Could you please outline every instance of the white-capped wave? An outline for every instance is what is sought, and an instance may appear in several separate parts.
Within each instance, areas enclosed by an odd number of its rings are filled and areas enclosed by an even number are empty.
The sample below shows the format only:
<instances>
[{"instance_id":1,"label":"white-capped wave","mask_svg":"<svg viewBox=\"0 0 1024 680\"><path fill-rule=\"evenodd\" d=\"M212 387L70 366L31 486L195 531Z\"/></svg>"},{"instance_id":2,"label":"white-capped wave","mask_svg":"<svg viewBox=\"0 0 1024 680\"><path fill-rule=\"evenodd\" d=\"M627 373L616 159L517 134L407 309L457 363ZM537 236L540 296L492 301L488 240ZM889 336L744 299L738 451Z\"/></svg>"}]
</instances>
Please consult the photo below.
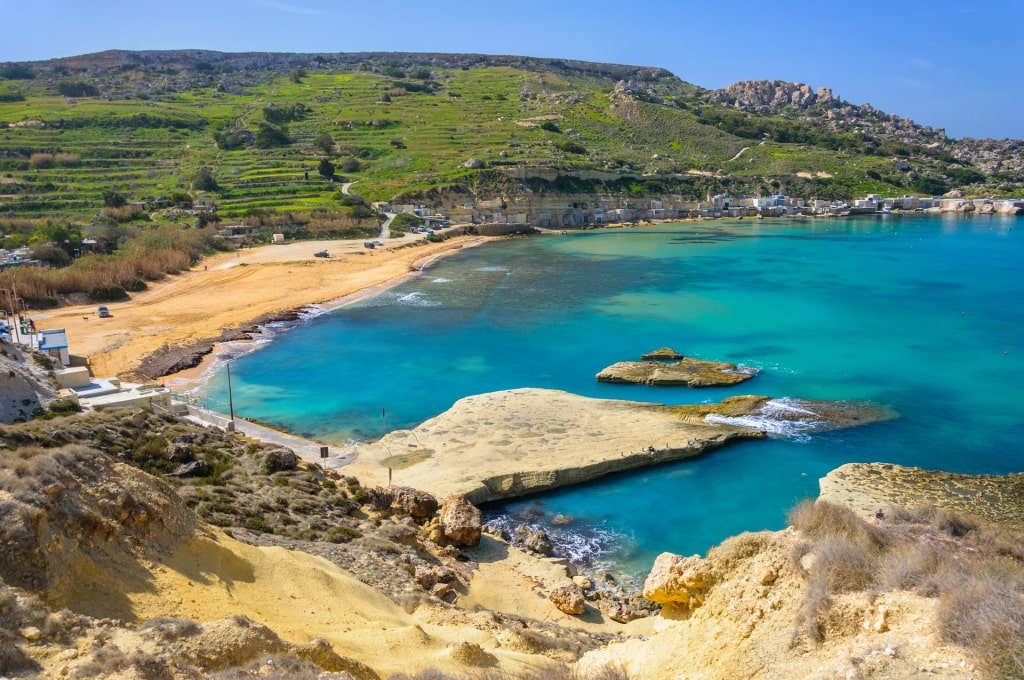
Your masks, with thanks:
<instances>
[{"instance_id":1,"label":"white-capped wave","mask_svg":"<svg viewBox=\"0 0 1024 680\"><path fill-rule=\"evenodd\" d=\"M443 277L439 277L439 278L434 279L430 282L433 283L447 283L452 281L451 279Z\"/></svg>"},{"instance_id":2,"label":"white-capped wave","mask_svg":"<svg viewBox=\"0 0 1024 680\"><path fill-rule=\"evenodd\" d=\"M417 291L404 295L398 296L396 303L409 306L428 307L438 306L442 303L426 298L422 292Z\"/></svg>"},{"instance_id":3,"label":"white-capped wave","mask_svg":"<svg viewBox=\"0 0 1024 680\"><path fill-rule=\"evenodd\" d=\"M789 398L770 399L753 413L741 416L727 416L719 414L707 414L704 422L742 427L759 431L772 435L790 438L800 441L808 440L810 434L824 425L826 421L820 418L803 403Z\"/></svg>"},{"instance_id":4,"label":"white-capped wave","mask_svg":"<svg viewBox=\"0 0 1024 680\"><path fill-rule=\"evenodd\" d=\"M506 267L500 266L484 266L475 269L474 271L483 272L507 272L510 270Z\"/></svg>"}]
</instances>

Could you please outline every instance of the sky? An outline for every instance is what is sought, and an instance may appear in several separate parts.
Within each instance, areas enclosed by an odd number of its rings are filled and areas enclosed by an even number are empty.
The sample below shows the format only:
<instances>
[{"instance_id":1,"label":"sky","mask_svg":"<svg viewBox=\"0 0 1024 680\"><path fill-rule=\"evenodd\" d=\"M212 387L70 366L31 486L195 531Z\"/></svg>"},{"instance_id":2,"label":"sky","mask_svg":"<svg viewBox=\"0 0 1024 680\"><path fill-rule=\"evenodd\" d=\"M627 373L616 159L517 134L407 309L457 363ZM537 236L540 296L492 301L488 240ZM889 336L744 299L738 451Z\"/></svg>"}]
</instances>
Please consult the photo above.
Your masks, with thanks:
<instances>
[{"instance_id":1,"label":"sky","mask_svg":"<svg viewBox=\"0 0 1024 680\"><path fill-rule=\"evenodd\" d=\"M177 0L160 2L112 0L0 0L0 24L5 28L0 46L0 62L40 60L110 50L207 49L228 52L252 51L325 53L366 51L506 54L664 67L689 83L714 90L742 80L780 80L832 88L834 94L855 104L867 104L945 131L951 137L1024 138L1024 89L1020 85L1022 51L1016 40L1021 26L1021 0L902 0L843 2L835 0L778 0L774 2L687 0L358 0Z\"/></svg>"}]
</instances>

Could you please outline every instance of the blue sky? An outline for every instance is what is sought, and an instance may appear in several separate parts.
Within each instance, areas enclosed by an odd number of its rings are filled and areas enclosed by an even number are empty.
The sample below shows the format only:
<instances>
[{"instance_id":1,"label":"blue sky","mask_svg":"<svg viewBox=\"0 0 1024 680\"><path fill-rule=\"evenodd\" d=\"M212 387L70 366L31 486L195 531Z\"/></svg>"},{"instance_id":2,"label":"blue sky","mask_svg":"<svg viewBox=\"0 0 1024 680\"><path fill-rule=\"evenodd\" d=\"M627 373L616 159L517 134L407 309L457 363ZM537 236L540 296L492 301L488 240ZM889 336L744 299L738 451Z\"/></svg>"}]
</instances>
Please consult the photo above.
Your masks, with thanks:
<instances>
[{"instance_id":1,"label":"blue sky","mask_svg":"<svg viewBox=\"0 0 1024 680\"><path fill-rule=\"evenodd\" d=\"M164 2L110 0L0 0L0 20L5 28L0 48L0 61L38 60L115 49L169 49L194 48L233 51L321 52L378 51L415 52L465 52L553 57L664 67L699 87L718 88L740 80L777 79L831 87L836 95L857 104L864 103L945 130L951 137L1024 137L1024 88L1020 86L1021 50L1017 43L1022 8L1020 0L935 1L905 0L844 2L784 0L774 2L665 0L524 0L497 2L490 0L183 0Z\"/></svg>"}]
</instances>

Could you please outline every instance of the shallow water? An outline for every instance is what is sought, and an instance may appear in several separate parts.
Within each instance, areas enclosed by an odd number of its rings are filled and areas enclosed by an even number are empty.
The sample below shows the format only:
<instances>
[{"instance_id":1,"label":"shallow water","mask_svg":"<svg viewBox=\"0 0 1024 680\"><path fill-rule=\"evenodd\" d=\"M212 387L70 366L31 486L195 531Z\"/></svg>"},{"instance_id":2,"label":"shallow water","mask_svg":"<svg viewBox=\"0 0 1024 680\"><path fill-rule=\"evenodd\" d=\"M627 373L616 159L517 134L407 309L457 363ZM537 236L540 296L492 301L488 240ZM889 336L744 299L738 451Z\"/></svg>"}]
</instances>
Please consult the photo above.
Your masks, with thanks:
<instances>
[{"instance_id":1,"label":"shallow water","mask_svg":"<svg viewBox=\"0 0 1024 680\"><path fill-rule=\"evenodd\" d=\"M563 531L565 549L612 563L628 572L643 573L661 550L693 554L741 531L784 527L786 509L817 492L817 479L835 466L852 461L884 461L950 471L1000 473L1020 471L1024 462L1018 384L1024 373L1024 253L1018 217L917 216L790 221L774 220L677 224L511 240L470 250L440 262L418 278L360 303L313 319L232 363L234 411L331 444L378 437L386 430L414 426L470 394L527 386L556 388L589 396L675 403L710 401L748 392L782 397L870 400L896 409L899 419L855 429L745 443L696 460L625 475L513 503L490 511L523 514L544 525L557 513L575 518ZM739 386L698 390L598 384L593 376L606 365L664 346L701 358L732 361L761 369L760 376ZM222 374L207 386L211 404L227 402Z\"/></svg>"}]
</instances>

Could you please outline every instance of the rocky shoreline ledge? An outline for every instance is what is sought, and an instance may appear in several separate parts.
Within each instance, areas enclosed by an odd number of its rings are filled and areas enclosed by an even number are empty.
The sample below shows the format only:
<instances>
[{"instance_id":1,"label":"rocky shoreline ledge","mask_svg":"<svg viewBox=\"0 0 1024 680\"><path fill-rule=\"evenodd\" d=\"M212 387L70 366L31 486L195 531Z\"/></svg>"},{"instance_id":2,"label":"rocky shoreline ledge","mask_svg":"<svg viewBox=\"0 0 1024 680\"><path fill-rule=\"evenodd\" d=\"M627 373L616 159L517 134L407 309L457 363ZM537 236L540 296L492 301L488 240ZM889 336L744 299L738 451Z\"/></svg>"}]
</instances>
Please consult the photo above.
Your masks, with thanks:
<instances>
[{"instance_id":1,"label":"rocky shoreline ledge","mask_svg":"<svg viewBox=\"0 0 1024 680\"><path fill-rule=\"evenodd\" d=\"M930 470L885 463L850 463L835 469L819 480L820 498L830 502L844 505L863 515L872 515L879 510L895 507L911 508L921 506L932 506L949 511L977 517L998 525L1016 529L1024 529L1024 473L1002 475L973 475Z\"/></svg>"},{"instance_id":2,"label":"rocky shoreline ledge","mask_svg":"<svg viewBox=\"0 0 1024 680\"><path fill-rule=\"evenodd\" d=\"M734 397L717 404L670 406L653 403L588 398L556 390L525 388L470 396L456 402L451 409L413 429L393 431L376 442L359 446L358 457L345 470L368 483L387 485L393 483L424 490L441 499L457 493L475 504L516 497L588 481L615 472L640 468L702 455L733 441L767 438L771 414L765 415L766 405L778 402L763 396ZM802 406L783 409L787 415L822 429L860 425L893 416L891 412L857 404L835 405L828 402L799 402Z\"/></svg>"}]
</instances>

